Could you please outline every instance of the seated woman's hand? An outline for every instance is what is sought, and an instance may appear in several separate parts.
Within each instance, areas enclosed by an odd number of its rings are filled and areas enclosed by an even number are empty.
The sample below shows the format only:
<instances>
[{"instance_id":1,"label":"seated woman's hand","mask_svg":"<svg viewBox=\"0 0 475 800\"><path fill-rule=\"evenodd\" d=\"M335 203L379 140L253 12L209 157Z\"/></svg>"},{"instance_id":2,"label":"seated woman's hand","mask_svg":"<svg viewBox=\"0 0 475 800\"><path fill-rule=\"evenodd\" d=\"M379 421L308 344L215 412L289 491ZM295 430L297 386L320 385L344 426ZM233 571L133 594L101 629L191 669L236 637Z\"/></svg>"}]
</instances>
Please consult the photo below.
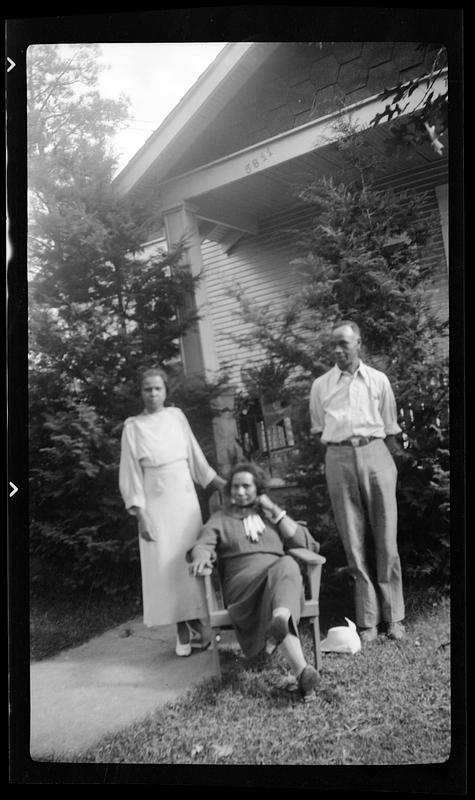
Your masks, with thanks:
<instances>
[{"instance_id":1,"label":"seated woman's hand","mask_svg":"<svg viewBox=\"0 0 475 800\"><path fill-rule=\"evenodd\" d=\"M198 558L192 562L190 566L190 570L193 576L197 576L205 570L212 569L213 565L209 558Z\"/></svg>"},{"instance_id":2,"label":"seated woman's hand","mask_svg":"<svg viewBox=\"0 0 475 800\"><path fill-rule=\"evenodd\" d=\"M266 517L270 520L273 521L273 520L280 510L278 506L265 494L260 494L257 499L257 504Z\"/></svg>"}]
</instances>

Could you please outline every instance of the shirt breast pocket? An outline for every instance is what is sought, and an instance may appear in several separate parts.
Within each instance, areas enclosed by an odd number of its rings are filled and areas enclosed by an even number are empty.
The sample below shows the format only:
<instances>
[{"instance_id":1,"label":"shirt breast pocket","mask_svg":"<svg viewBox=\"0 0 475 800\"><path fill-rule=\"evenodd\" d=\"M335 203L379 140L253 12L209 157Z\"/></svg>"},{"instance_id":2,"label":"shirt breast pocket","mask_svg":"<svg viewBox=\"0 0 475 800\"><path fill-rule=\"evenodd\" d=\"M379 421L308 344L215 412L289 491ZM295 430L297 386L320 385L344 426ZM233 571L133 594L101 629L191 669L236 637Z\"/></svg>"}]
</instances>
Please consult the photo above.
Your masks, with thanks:
<instances>
[{"instance_id":1,"label":"shirt breast pocket","mask_svg":"<svg viewBox=\"0 0 475 800\"><path fill-rule=\"evenodd\" d=\"M379 403L382 394L381 387L374 382L370 382L368 388L369 396L372 402Z\"/></svg>"}]
</instances>

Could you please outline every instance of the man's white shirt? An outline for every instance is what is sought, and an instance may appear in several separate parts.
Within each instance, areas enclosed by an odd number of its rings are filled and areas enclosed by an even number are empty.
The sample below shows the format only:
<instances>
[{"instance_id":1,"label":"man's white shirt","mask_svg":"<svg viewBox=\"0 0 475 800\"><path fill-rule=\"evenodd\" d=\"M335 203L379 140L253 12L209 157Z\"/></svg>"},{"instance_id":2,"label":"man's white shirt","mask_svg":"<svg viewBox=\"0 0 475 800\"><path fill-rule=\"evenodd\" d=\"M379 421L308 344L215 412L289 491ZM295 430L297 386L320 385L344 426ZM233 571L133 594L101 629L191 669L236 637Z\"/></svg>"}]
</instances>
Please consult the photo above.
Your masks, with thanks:
<instances>
[{"instance_id":1,"label":"man's white shirt","mask_svg":"<svg viewBox=\"0 0 475 800\"><path fill-rule=\"evenodd\" d=\"M401 429L397 421L397 408L390 381L384 373L361 362L354 373L344 372L336 365L313 382L310 395L311 434L321 434L322 443L343 441L353 436L369 436L381 438L400 433Z\"/></svg>"}]
</instances>

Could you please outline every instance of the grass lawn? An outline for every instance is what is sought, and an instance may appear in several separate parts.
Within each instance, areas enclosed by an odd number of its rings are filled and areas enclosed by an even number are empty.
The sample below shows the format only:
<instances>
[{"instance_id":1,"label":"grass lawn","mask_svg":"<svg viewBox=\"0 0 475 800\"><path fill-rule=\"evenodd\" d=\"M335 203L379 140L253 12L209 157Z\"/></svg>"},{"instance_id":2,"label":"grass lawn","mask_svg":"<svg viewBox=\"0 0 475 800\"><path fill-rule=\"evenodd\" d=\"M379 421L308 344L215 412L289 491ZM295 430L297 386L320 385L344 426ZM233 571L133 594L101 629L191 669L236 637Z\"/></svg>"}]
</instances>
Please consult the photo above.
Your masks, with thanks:
<instances>
[{"instance_id":1,"label":"grass lawn","mask_svg":"<svg viewBox=\"0 0 475 800\"><path fill-rule=\"evenodd\" d=\"M53 592L48 596L31 596L30 601L30 660L33 662L53 656L62 650L79 645L97 635L140 614L141 610L141 601L139 597L112 598L104 595L100 595L72 593L71 596L58 596Z\"/></svg>"},{"instance_id":2,"label":"grass lawn","mask_svg":"<svg viewBox=\"0 0 475 800\"><path fill-rule=\"evenodd\" d=\"M437 764L447 760L450 754L450 608L447 595L408 595L407 638L400 642L392 642L381 636L356 656L325 654L320 689L311 703L304 703L283 685L288 674L285 663L277 657L267 660L246 661L236 648L222 649L223 682L219 687L214 678L206 681L179 701L166 706L117 734L106 737L89 750L76 755L74 762L142 764L299 765L384 765ZM303 642L310 660L310 635L304 630Z\"/></svg>"}]
</instances>

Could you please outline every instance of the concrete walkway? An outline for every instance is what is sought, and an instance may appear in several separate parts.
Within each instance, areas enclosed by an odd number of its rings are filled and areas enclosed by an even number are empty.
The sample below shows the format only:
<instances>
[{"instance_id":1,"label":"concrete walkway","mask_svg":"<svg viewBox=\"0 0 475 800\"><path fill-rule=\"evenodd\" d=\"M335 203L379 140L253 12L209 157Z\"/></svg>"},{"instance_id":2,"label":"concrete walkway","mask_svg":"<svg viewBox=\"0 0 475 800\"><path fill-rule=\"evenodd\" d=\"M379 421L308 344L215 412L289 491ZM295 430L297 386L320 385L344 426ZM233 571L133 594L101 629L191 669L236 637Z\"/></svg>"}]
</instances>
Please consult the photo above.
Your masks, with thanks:
<instances>
[{"instance_id":1,"label":"concrete walkway","mask_svg":"<svg viewBox=\"0 0 475 800\"><path fill-rule=\"evenodd\" d=\"M119 626L78 647L63 652L57 656L31 665L31 711L30 754L32 759L38 761L51 759L74 760L74 755L88 748L106 734L113 733L145 717L159 707L184 695L188 689L213 675L211 648L204 652L193 650L191 657L179 658L175 655L175 625L150 629L143 626L141 617ZM224 633L230 644L234 638L231 631Z\"/></svg>"}]
</instances>

